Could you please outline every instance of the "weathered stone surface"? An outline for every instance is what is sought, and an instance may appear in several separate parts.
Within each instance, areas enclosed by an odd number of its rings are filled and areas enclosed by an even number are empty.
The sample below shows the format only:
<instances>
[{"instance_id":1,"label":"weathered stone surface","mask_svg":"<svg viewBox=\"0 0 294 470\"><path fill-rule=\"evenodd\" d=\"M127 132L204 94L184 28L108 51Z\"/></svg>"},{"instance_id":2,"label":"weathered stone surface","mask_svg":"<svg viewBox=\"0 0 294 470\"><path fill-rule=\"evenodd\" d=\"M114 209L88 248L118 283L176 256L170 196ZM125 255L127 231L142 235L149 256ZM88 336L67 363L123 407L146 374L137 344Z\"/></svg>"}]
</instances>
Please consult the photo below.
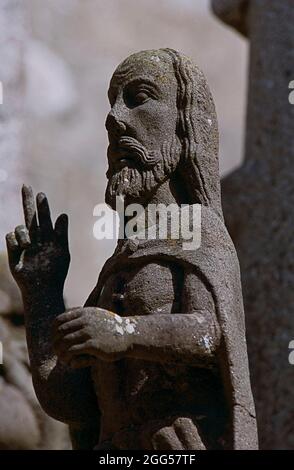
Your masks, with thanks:
<instances>
[{"instance_id":1,"label":"weathered stone surface","mask_svg":"<svg viewBox=\"0 0 294 470\"><path fill-rule=\"evenodd\" d=\"M250 42L250 61L246 143L244 164L222 181L223 204L226 223L236 246L241 266L246 317L248 349L253 391L256 404L260 443L263 449L294 449L293 405L294 401L293 379L294 369L288 362L289 343L294 337L294 326L293 307L294 303L293 282L293 202L294 174L293 170L294 144L294 106L289 103L289 83L294 77L294 10L292 1L257 0L248 2L248 11L242 22L248 24L248 35ZM216 11L226 21L230 14L222 15L223 5L233 9L232 2L214 0L213 5Z\"/></svg>"},{"instance_id":2,"label":"weathered stone surface","mask_svg":"<svg viewBox=\"0 0 294 470\"><path fill-rule=\"evenodd\" d=\"M122 239L102 270L97 284L83 307L64 311L63 288L70 261L68 242L68 219L63 213L53 227L46 195L38 193L35 205L32 189L24 185L22 193L26 226L20 226L6 236L11 271L21 290L25 308L28 345L36 392L43 407L48 414L69 424L74 448L119 449L254 449L257 445L256 420L249 378L239 266L235 250L224 224L221 205L218 163L218 131L214 103L204 75L187 57L171 49L161 49L140 52L129 57L114 72L108 93L111 109L105 122L109 138L106 201L115 210L116 196L124 199L125 204L140 203L145 211L152 204L201 206L201 245L199 250L183 250L183 239Z\"/></svg>"}]
</instances>

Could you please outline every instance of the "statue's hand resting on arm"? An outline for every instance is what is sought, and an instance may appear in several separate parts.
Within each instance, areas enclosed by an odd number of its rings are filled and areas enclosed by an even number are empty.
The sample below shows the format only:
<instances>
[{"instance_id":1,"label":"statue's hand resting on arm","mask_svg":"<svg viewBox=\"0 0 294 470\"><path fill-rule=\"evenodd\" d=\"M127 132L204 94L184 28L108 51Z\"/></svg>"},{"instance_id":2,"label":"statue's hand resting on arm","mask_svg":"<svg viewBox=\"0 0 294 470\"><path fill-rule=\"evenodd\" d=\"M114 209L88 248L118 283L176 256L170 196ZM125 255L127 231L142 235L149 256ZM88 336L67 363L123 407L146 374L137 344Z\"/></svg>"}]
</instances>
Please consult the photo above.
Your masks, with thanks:
<instances>
[{"instance_id":1,"label":"statue's hand resting on arm","mask_svg":"<svg viewBox=\"0 0 294 470\"><path fill-rule=\"evenodd\" d=\"M94 363L98 359L109 361L121 359L131 346L131 339L127 332L120 326L124 320L114 313L100 308L86 307L84 308L77 308L66 312L58 316L54 322L53 334L55 351L61 361L73 368L79 368L86 367Z\"/></svg>"},{"instance_id":2,"label":"statue's hand resting on arm","mask_svg":"<svg viewBox=\"0 0 294 470\"><path fill-rule=\"evenodd\" d=\"M197 361L201 363L210 362L215 355L220 339L219 327L213 315L208 311L167 315L143 315L123 317L104 309L95 307L76 308L60 315L54 320L53 329L53 340L55 352L61 361L74 369L86 367L95 364L96 360L108 361L112 362L127 357L139 358L154 361L178 361L188 363Z\"/></svg>"}]
</instances>

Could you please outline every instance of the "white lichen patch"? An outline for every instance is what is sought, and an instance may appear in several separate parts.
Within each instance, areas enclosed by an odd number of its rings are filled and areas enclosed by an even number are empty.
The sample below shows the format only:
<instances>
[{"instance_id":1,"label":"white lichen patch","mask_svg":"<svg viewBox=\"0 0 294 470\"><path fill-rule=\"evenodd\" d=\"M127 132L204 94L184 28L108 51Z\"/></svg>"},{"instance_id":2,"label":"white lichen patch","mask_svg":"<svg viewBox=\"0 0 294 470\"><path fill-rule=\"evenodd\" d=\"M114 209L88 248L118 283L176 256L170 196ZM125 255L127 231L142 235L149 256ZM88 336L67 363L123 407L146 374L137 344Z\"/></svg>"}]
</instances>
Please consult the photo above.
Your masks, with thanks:
<instances>
[{"instance_id":1,"label":"white lichen patch","mask_svg":"<svg viewBox=\"0 0 294 470\"><path fill-rule=\"evenodd\" d=\"M213 120L209 119L207 121L210 126L212 125L212 121Z\"/></svg>"},{"instance_id":2,"label":"white lichen patch","mask_svg":"<svg viewBox=\"0 0 294 470\"><path fill-rule=\"evenodd\" d=\"M137 320L133 319L135 318L129 319L130 318L125 318L125 323L128 324L133 323L131 324L135 325L137 324Z\"/></svg>"},{"instance_id":3,"label":"white lichen patch","mask_svg":"<svg viewBox=\"0 0 294 470\"><path fill-rule=\"evenodd\" d=\"M134 324L129 323L129 324L126 325L126 329L127 333L132 334L135 332L135 328Z\"/></svg>"},{"instance_id":4,"label":"white lichen patch","mask_svg":"<svg viewBox=\"0 0 294 470\"><path fill-rule=\"evenodd\" d=\"M151 60L153 60L157 62L160 62L160 57L156 55L152 55L151 58Z\"/></svg>"},{"instance_id":5,"label":"white lichen patch","mask_svg":"<svg viewBox=\"0 0 294 470\"><path fill-rule=\"evenodd\" d=\"M213 345L212 337L208 334L204 335L206 336L203 336L202 340L205 347L208 351L211 351L211 349Z\"/></svg>"},{"instance_id":6,"label":"white lichen patch","mask_svg":"<svg viewBox=\"0 0 294 470\"><path fill-rule=\"evenodd\" d=\"M115 328L117 333L120 333L118 334L123 335L124 333L124 331L122 327L118 325L116 325Z\"/></svg>"},{"instance_id":7,"label":"white lichen patch","mask_svg":"<svg viewBox=\"0 0 294 470\"><path fill-rule=\"evenodd\" d=\"M116 321L111 321L111 322L115 329L115 331L121 335L126 334L131 334L135 333L136 321L137 320L126 318L121 318L120 316L116 315L114 317Z\"/></svg>"}]
</instances>

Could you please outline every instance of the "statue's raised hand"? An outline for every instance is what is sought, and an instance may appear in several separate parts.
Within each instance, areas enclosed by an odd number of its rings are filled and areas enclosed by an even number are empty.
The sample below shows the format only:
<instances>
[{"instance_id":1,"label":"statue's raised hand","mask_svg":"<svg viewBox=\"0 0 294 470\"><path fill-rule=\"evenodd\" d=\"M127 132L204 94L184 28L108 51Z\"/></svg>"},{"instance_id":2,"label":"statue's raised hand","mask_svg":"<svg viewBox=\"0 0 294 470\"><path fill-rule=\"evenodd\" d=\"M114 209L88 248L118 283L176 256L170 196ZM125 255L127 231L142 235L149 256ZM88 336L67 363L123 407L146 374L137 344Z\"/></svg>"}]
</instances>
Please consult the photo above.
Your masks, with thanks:
<instances>
[{"instance_id":1,"label":"statue's raised hand","mask_svg":"<svg viewBox=\"0 0 294 470\"><path fill-rule=\"evenodd\" d=\"M37 206L37 211L35 205L33 192L30 187L23 186L22 191L22 195L25 224L16 227L14 232L7 234L6 238L10 269L12 274L23 294L33 294L36 290L57 289L62 291L64 283L68 270L70 261L70 257L68 245L68 218L64 213L57 218L54 228L51 220L50 211L47 198L44 193L38 193L36 200Z\"/></svg>"}]
</instances>

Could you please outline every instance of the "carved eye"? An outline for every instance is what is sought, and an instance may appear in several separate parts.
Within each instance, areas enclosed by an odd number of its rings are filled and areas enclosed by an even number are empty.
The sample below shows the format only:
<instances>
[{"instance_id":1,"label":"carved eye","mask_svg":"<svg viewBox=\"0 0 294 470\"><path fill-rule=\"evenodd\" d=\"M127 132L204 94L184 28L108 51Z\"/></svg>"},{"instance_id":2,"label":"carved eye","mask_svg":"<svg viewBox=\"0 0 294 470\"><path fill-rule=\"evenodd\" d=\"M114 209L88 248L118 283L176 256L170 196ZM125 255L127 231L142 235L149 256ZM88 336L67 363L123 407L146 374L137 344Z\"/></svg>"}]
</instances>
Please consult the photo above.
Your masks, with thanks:
<instances>
[{"instance_id":1,"label":"carved eye","mask_svg":"<svg viewBox=\"0 0 294 470\"><path fill-rule=\"evenodd\" d=\"M137 93L136 92L134 99L135 97L135 100L136 104L142 104L147 101L150 97L146 92L142 91L141 91Z\"/></svg>"},{"instance_id":2,"label":"carved eye","mask_svg":"<svg viewBox=\"0 0 294 470\"><path fill-rule=\"evenodd\" d=\"M150 94L147 91L143 90L127 89L124 94L125 103L126 103L128 107L132 108L144 104L150 98Z\"/></svg>"}]
</instances>

